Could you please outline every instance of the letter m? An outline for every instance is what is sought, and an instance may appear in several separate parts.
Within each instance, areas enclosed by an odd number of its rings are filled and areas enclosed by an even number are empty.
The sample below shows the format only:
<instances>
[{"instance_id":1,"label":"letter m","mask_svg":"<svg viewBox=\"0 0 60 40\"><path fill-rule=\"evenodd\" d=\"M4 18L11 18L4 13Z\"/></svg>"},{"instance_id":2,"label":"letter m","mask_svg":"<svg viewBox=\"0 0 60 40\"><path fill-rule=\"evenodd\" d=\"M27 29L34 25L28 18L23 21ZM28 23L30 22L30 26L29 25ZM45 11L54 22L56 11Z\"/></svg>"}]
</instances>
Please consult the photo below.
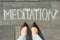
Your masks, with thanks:
<instances>
[{"instance_id":1,"label":"letter m","mask_svg":"<svg viewBox=\"0 0 60 40\"><path fill-rule=\"evenodd\" d=\"M4 17L4 20L6 20L7 16L10 16L11 10L11 9L7 12L4 8L3 11L4 16L3 14Z\"/></svg>"}]
</instances>

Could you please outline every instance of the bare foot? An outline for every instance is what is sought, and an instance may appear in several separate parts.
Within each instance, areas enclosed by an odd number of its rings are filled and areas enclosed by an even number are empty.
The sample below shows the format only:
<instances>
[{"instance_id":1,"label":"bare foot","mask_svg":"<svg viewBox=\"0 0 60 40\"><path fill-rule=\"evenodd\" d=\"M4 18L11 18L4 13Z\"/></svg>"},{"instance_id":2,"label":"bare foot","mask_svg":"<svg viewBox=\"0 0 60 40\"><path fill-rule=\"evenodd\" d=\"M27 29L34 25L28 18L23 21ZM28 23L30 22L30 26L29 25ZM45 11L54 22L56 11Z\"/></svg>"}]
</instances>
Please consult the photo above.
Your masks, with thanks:
<instances>
[{"instance_id":1,"label":"bare foot","mask_svg":"<svg viewBox=\"0 0 60 40\"><path fill-rule=\"evenodd\" d=\"M27 34L27 27L25 27L27 26L23 27L21 31L21 35L26 34Z\"/></svg>"},{"instance_id":2,"label":"bare foot","mask_svg":"<svg viewBox=\"0 0 60 40\"><path fill-rule=\"evenodd\" d=\"M32 34L38 34L38 29L36 27L33 27L31 28Z\"/></svg>"}]
</instances>

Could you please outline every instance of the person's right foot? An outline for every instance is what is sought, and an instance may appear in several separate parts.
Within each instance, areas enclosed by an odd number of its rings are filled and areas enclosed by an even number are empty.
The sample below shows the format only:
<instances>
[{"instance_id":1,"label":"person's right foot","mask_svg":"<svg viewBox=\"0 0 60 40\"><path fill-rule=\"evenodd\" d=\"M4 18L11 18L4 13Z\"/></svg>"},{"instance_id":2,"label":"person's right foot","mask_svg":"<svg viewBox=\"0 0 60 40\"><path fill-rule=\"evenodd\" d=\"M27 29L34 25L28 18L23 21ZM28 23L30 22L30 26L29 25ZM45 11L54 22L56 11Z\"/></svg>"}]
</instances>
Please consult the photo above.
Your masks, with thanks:
<instances>
[{"instance_id":1,"label":"person's right foot","mask_svg":"<svg viewBox=\"0 0 60 40\"><path fill-rule=\"evenodd\" d=\"M38 34L38 29L36 24L35 23L34 21L32 28L31 27L32 34Z\"/></svg>"},{"instance_id":2,"label":"person's right foot","mask_svg":"<svg viewBox=\"0 0 60 40\"><path fill-rule=\"evenodd\" d=\"M32 34L38 34L38 31L36 27L33 27L31 28Z\"/></svg>"}]
</instances>

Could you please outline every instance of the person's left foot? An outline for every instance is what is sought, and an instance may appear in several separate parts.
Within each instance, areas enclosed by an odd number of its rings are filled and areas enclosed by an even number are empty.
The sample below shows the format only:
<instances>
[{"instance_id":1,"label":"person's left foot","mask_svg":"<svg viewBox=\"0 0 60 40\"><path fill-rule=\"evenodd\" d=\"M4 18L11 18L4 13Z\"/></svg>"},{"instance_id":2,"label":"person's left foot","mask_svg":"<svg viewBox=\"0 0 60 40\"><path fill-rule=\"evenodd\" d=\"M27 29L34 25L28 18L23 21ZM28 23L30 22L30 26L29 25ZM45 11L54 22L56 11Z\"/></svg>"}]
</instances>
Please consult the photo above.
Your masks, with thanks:
<instances>
[{"instance_id":1,"label":"person's left foot","mask_svg":"<svg viewBox=\"0 0 60 40\"><path fill-rule=\"evenodd\" d=\"M26 34L27 34L27 27L23 27L21 30L21 35Z\"/></svg>"},{"instance_id":2,"label":"person's left foot","mask_svg":"<svg viewBox=\"0 0 60 40\"><path fill-rule=\"evenodd\" d=\"M26 22L25 22L21 29L21 35L26 34L27 34L28 26Z\"/></svg>"}]
</instances>

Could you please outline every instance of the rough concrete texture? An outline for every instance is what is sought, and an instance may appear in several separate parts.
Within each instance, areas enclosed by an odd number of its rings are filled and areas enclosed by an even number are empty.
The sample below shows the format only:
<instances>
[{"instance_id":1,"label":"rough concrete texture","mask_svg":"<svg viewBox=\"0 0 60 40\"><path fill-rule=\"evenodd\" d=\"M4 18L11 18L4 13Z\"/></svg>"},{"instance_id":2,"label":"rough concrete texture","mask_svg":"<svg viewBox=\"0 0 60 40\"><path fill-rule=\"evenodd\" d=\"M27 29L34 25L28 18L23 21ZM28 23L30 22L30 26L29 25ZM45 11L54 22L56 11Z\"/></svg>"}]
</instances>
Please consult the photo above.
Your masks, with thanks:
<instances>
[{"instance_id":1,"label":"rough concrete texture","mask_svg":"<svg viewBox=\"0 0 60 40\"><path fill-rule=\"evenodd\" d=\"M51 2L54 1L52 2L60 1L60 0L0 0L2 2Z\"/></svg>"},{"instance_id":2,"label":"rough concrete texture","mask_svg":"<svg viewBox=\"0 0 60 40\"><path fill-rule=\"evenodd\" d=\"M4 3L0 2L0 11L1 9L0 14L0 40L15 40L19 37L20 33L18 32L20 32L20 28L24 23L26 21L29 26L30 27L31 27L34 21L35 21L38 26L40 29L45 39L46 40L60 40L60 2L2 2ZM59 11L59 13L57 14L55 19L54 20L46 21L41 20L43 21L38 20L14 20L6 19L8 20L3 20L3 14L2 9L7 9L5 10L13 9L13 8L17 9L22 8L45 8L50 9L48 8L53 9L58 9Z\"/></svg>"}]
</instances>

